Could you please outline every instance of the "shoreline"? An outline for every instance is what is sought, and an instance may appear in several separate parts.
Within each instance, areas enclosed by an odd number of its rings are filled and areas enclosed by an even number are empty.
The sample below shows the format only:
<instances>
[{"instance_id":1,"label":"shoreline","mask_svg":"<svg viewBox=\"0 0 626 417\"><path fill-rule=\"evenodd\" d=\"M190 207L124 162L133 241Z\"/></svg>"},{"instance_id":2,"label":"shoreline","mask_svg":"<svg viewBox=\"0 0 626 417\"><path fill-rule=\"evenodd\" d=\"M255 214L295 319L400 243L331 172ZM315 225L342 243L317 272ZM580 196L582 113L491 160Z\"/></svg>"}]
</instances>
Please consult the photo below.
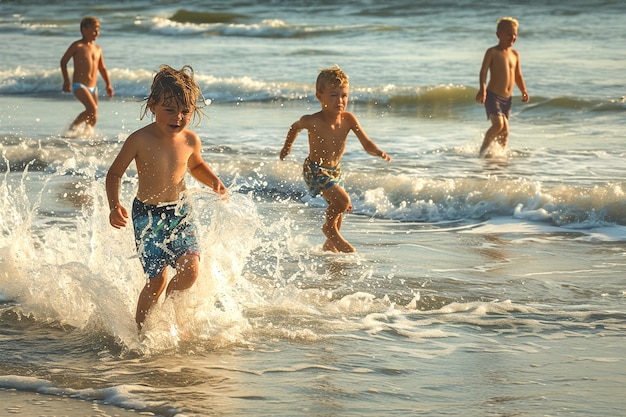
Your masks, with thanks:
<instances>
[{"instance_id":1,"label":"shoreline","mask_svg":"<svg viewBox=\"0 0 626 417\"><path fill-rule=\"evenodd\" d=\"M122 408L109 404L103 404L98 402L63 396L47 395L34 392L21 391L13 389L0 388L0 414L31 416L44 416L51 415L56 416L79 417L135 417L141 414L139 412Z\"/></svg>"}]
</instances>

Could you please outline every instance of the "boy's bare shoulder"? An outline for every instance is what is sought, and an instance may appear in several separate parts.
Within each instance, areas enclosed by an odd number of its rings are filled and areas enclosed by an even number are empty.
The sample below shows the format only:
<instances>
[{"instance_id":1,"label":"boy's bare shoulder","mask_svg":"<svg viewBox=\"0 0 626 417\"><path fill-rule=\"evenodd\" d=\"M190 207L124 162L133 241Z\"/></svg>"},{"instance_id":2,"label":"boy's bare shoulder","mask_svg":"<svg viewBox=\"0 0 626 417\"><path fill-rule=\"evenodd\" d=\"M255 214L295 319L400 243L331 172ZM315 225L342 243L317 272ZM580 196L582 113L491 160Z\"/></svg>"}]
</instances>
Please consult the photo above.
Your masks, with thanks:
<instances>
[{"instance_id":1,"label":"boy's bare shoulder","mask_svg":"<svg viewBox=\"0 0 626 417\"><path fill-rule=\"evenodd\" d=\"M356 115L350 112L345 111L342 113L342 117L347 121L358 122Z\"/></svg>"},{"instance_id":2,"label":"boy's bare shoulder","mask_svg":"<svg viewBox=\"0 0 626 417\"><path fill-rule=\"evenodd\" d=\"M300 129L308 129L314 125L321 123L321 111L313 114L307 114L300 117L300 119L293 124Z\"/></svg>"},{"instance_id":3,"label":"boy's bare shoulder","mask_svg":"<svg viewBox=\"0 0 626 417\"><path fill-rule=\"evenodd\" d=\"M489 47L486 51L485 54L488 55L490 55L498 51L498 45L494 45L496 46Z\"/></svg>"},{"instance_id":4,"label":"boy's bare shoulder","mask_svg":"<svg viewBox=\"0 0 626 417\"><path fill-rule=\"evenodd\" d=\"M183 134L185 138L187 143L191 146L201 145L201 141L199 135L194 131L189 129L185 129L182 133Z\"/></svg>"},{"instance_id":5,"label":"boy's bare shoulder","mask_svg":"<svg viewBox=\"0 0 626 417\"><path fill-rule=\"evenodd\" d=\"M66 51L66 55L74 53L79 47L80 42L81 44L82 38L71 43L68 47Z\"/></svg>"},{"instance_id":6,"label":"boy's bare shoulder","mask_svg":"<svg viewBox=\"0 0 626 417\"><path fill-rule=\"evenodd\" d=\"M353 129L359 126L359 122L357 116L354 114L350 112L345 111L341 113L342 123L345 127L349 129Z\"/></svg>"},{"instance_id":7,"label":"boy's bare shoulder","mask_svg":"<svg viewBox=\"0 0 626 417\"><path fill-rule=\"evenodd\" d=\"M308 122L320 120L321 118L321 112L317 112L312 114L303 115L300 120L304 122Z\"/></svg>"},{"instance_id":8,"label":"boy's bare shoulder","mask_svg":"<svg viewBox=\"0 0 626 417\"><path fill-rule=\"evenodd\" d=\"M155 137L154 130L155 123L151 123L137 130L132 133L127 137L126 142L141 142L148 139Z\"/></svg>"}]
</instances>

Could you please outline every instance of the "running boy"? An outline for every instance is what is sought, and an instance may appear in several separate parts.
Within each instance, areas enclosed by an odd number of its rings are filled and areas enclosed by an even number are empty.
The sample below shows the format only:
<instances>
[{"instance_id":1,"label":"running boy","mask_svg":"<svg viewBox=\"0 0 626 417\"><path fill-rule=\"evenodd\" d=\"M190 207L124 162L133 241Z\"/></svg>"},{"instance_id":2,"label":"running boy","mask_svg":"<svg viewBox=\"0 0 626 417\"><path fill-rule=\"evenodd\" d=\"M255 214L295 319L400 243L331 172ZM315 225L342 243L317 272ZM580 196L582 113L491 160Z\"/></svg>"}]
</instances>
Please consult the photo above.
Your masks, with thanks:
<instances>
[{"instance_id":1,"label":"running boy","mask_svg":"<svg viewBox=\"0 0 626 417\"><path fill-rule=\"evenodd\" d=\"M106 95L111 98L114 93L107 70L105 66L101 47L95 44L100 32L100 23L97 18L89 16L82 19L80 26L82 38L72 43L61 59L60 64L64 81L62 89L65 92L73 92L77 99L85 106L85 110L77 116L70 126L70 131L74 130L83 123L92 129L97 121L98 92L97 87L97 74L100 73L106 85ZM70 59L73 59L74 72L71 85L68 74L67 65Z\"/></svg>"},{"instance_id":2,"label":"running boy","mask_svg":"<svg viewBox=\"0 0 626 417\"><path fill-rule=\"evenodd\" d=\"M512 93L515 84L522 92L522 102L526 103L529 99L521 69L519 53L512 49L518 34L518 21L510 17L504 17L498 20L496 34L499 40L499 44L486 50L479 76L479 90L476 96L476 101L485 105L487 116L491 121L491 127L486 131L479 155L483 157L487 155L487 151L495 140L504 148L506 147L509 133L509 124L508 120L512 105ZM485 84L488 71L490 75L489 83Z\"/></svg>"},{"instance_id":3,"label":"running boy","mask_svg":"<svg viewBox=\"0 0 626 417\"><path fill-rule=\"evenodd\" d=\"M110 209L109 223L117 229L127 225L128 211L119 201L121 179L131 162L135 161L138 178L138 190L132 209L132 215L136 244L143 268L148 280L139 297L136 313L136 322L140 331L148 313L158 300L167 284L166 266L170 265L176 269L176 273L167 286L166 297L173 291L189 289L197 279L199 264L199 248L196 238L196 230L190 219L191 205L185 198L185 176L187 171L200 182L210 187L217 193L225 196L227 189L202 158L200 137L187 127L193 116L202 117L197 102L201 94L193 78L193 69L187 65L179 71L163 64L154 78L144 114L149 110L154 114L155 121L131 134L126 140L106 175L106 188Z\"/></svg>"},{"instance_id":4,"label":"running boy","mask_svg":"<svg viewBox=\"0 0 626 417\"><path fill-rule=\"evenodd\" d=\"M316 84L316 96L321 105L321 110L315 114L302 116L299 120L292 124L287 134L285 143L280 153L280 159L283 160L290 152L293 144L300 131L304 129L308 130L309 154L303 165L303 173L304 179L312 195L321 194L328 202L325 225L321 228L326 238L322 249L333 252L354 252L355 248L340 235L343 213L352 209L350 198L340 183L341 169L340 162L346 148L347 136L352 130L367 153L391 161L391 157L378 148L365 132L354 115L346 111L349 94L349 78L337 65L331 68L322 70L318 76Z\"/></svg>"}]
</instances>

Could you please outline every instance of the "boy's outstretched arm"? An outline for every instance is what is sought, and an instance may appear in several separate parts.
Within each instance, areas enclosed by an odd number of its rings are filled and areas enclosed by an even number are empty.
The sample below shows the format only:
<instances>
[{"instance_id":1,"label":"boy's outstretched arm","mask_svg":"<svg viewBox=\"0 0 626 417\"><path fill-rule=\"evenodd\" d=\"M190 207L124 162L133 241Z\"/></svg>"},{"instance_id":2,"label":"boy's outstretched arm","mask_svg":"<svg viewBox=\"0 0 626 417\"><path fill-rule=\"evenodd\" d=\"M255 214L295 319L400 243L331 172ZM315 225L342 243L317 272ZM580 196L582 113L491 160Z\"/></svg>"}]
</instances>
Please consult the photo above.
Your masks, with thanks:
<instances>
[{"instance_id":1,"label":"boy's outstretched arm","mask_svg":"<svg viewBox=\"0 0 626 417\"><path fill-rule=\"evenodd\" d=\"M227 189L226 187L215 173L211 169L206 162L202 160L194 166L189 165L189 171L194 178L205 185L212 188L213 191L223 196L227 196Z\"/></svg>"},{"instance_id":2,"label":"boy's outstretched arm","mask_svg":"<svg viewBox=\"0 0 626 417\"><path fill-rule=\"evenodd\" d=\"M362 128L354 115L350 113L345 113L346 117L352 118L353 127L351 128L357 137L365 151L370 155L377 156L389 162L391 161L391 157L379 148L378 147Z\"/></svg>"},{"instance_id":3,"label":"boy's outstretched arm","mask_svg":"<svg viewBox=\"0 0 626 417\"><path fill-rule=\"evenodd\" d=\"M220 179L212 170L204 160L201 155L201 145L200 138L194 134L194 145L193 143L194 150L187 163L187 167L191 175L200 182L207 186L212 188L213 191L223 196L227 196L227 189Z\"/></svg>"},{"instance_id":4,"label":"boy's outstretched arm","mask_svg":"<svg viewBox=\"0 0 626 417\"><path fill-rule=\"evenodd\" d=\"M297 137L299 133L303 128L301 121L302 120L298 120L290 126L289 131L288 131L284 145L280 152L280 160L284 160L284 159L290 152L294 142Z\"/></svg>"}]
</instances>

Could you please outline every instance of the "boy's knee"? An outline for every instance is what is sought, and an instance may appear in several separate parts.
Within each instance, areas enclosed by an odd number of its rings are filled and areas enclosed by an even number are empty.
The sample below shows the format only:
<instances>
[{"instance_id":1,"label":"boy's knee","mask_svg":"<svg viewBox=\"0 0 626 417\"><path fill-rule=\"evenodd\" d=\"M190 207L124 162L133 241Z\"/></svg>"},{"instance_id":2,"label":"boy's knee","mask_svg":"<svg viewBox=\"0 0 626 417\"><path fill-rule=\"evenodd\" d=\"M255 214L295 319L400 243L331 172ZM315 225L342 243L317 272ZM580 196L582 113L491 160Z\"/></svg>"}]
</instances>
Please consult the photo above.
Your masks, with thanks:
<instances>
[{"instance_id":1,"label":"boy's knee","mask_svg":"<svg viewBox=\"0 0 626 417\"><path fill-rule=\"evenodd\" d=\"M178 274L182 274L186 277L191 278L195 280L199 273L199 257L196 255L187 255L182 257L178 260L176 269Z\"/></svg>"},{"instance_id":2,"label":"boy's knee","mask_svg":"<svg viewBox=\"0 0 626 417\"><path fill-rule=\"evenodd\" d=\"M500 115L501 116L496 116L492 117L491 122L492 122L492 126L497 129L500 130L504 129L506 124L505 123L502 116Z\"/></svg>"}]
</instances>

